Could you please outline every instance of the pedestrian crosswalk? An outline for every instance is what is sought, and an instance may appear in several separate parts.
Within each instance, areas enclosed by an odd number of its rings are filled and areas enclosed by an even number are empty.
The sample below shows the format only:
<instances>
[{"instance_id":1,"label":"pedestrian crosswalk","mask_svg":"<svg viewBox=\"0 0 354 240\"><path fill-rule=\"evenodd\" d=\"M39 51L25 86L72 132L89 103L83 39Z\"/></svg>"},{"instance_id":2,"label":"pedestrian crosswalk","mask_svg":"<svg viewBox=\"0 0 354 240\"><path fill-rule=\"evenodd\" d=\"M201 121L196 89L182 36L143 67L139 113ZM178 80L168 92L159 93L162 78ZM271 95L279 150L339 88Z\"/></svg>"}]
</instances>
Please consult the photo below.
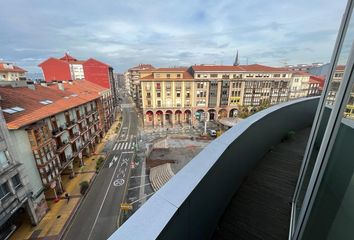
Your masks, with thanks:
<instances>
[{"instance_id":1,"label":"pedestrian crosswalk","mask_svg":"<svg viewBox=\"0 0 354 240\"><path fill-rule=\"evenodd\" d=\"M122 141L116 142L112 150L114 151L123 150L133 150L135 146L135 136L131 136L129 140L125 141Z\"/></svg>"}]
</instances>

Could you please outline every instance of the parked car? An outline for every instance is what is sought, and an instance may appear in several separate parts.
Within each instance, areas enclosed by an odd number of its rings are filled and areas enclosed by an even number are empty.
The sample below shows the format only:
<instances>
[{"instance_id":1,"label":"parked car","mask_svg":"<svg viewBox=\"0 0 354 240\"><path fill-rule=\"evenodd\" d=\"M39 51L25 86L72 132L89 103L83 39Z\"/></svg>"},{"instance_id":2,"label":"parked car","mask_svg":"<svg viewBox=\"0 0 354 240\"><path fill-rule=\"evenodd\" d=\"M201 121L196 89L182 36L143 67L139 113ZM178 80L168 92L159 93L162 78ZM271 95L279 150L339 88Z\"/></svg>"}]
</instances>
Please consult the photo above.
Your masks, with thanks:
<instances>
[{"instance_id":1,"label":"parked car","mask_svg":"<svg viewBox=\"0 0 354 240\"><path fill-rule=\"evenodd\" d=\"M216 131L217 130L210 129L209 131L209 135L212 137L216 137L217 136Z\"/></svg>"}]
</instances>

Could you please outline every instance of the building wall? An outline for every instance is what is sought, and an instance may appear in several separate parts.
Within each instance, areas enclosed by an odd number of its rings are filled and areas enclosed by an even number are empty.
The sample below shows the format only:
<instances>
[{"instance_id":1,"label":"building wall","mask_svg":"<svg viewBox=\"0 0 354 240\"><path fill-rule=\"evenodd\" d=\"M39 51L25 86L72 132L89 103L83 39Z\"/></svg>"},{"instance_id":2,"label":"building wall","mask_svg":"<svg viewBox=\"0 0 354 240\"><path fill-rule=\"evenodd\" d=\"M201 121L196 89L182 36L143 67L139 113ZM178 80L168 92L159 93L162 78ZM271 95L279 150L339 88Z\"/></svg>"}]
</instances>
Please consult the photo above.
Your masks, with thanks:
<instances>
[{"instance_id":1,"label":"building wall","mask_svg":"<svg viewBox=\"0 0 354 240\"><path fill-rule=\"evenodd\" d=\"M41 64L40 66L42 69L44 76L45 80L48 82L55 80L72 80L72 78L69 65L67 62L62 61L52 58L51 58Z\"/></svg>"},{"instance_id":2,"label":"building wall","mask_svg":"<svg viewBox=\"0 0 354 240\"><path fill-rule=\"evenodd\" d=\"M70 64L70 69L72 80L76 80L76 79L80 80L85 78L83 67L83 65L81 64Z\"/></svg>"},{"instance_id":3,"label":"building wall","mask_svg":"<svg viewBox=\"0 0 354 240\"><path fill-rule=\"evenodd\" d=\"M0 72L0 81L18 81L21 79L19 78L23 78L25 77L25 73L13 72Z\"/></svg>"},{"instance_id":4,"label":"building wall","mask_svg":"<svg viewBox=\"0 0 354 240\"><path fill-rule=\"evenodd\" d=\"M106 88L110 88L109 74L109 70L107 65L101 63L93 60L87 60L83 65L85 78L86 80L94 83Z\"/></svg>"},{"instance_id":5,"label":"building wall","mask_svg":"<svg viewBox=\"0 0 354 240\"><path fill-rule=\"evenodd\" d=\"M24 129L21 129L17 130L10 130L10 138L16 147L17 154L21 157L17 160L24 165L30 184L33 190L34 196L38 193L43 191L43 187L42 183L33 155L30 143L28 137L27 133Z\"/></svg>"}]
</instances>

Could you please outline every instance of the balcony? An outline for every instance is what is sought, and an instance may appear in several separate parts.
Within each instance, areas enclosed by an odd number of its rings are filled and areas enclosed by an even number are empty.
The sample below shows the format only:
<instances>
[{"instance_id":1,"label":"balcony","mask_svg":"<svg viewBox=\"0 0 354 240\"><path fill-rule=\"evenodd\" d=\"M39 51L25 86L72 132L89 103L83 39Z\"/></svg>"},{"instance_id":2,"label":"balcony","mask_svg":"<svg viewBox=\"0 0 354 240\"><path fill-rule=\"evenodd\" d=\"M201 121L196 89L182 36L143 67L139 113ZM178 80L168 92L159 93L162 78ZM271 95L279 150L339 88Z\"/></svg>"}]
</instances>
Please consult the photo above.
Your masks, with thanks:
<instances>
[{"instance_id":1,"label":"balcony","mask_svg":"<svg viewBox=\"0 0 354 240\"><path fill-rule=\"evenodd\" d=\"M57 153L60 153L64 151L69 145L69 141L68 140L64 140L60 143L62 144L57 145Z\"/></svg>"},{"instance_id":2,"label":"balcony","mask_svg":"<svg viewBox=\"0 0 354 240\"><path fill-rule=\"evenodd\" d=\"M70 143L74 143L80 136L80 134L81 133L77 132L75 133L71 136L69 138Z\"/></svg>"},{"instance_id":3,"label":"balcony","mask_svg":"<svg viewBox=\"0 0 354 240\"><path fill-rule=\"evenodd\" d=\"M242 239L255 239L241 233L253 232L257 228L257 224L263 227L263 235L255 233L259 240L265 234L269 234L267 239L274 239L271 231L280 231L289 226L292 192L286 187L289 182L296 183L299 160L295 163L281 162L271 161L264 155L270 152L277 156L277 152L274 148L289 131L294 131L299 134L300 145L306 143L306 134L301 131L311 126L316 110L319 98L313 97L279 104L259 112L247 118L212 142L157 192L115 232L109 239L125 239L209 239L220 236L225 238L220 239L239 239L246 236ZM264 183L272 185L274 194L280 197L275 200L267 195L260 196L257 192L261 192L258 188ZM268 204L279 203L288 208L288 218L278 218L283 210L278 213L278 208L270 208ZM245 202L254 207L246 213L240 208L233 208L234 201ZM261 218L258 213L263 211L274 215L272 220ZM290 151L282 158L291 160L296 154ZM271 173L265 176L259 166L263 167ZM224 228L229 222L232 230L228 232ZM242 225L244 222L254 223L254 225ZM273 225L273 219L279 222ZM299 149L300 154L306 150ZM214 230L219 226L218 232ZM287 175L292 175L292 179ZM278 229L280 225L282 229Z\"/></svg>"},{"instance_id":4,"label":"balcony","mask_svg":"<svg viewBox=\"0 0 354 240\"><path fill-rule=\"evenodd\" d=\"M73 128L76 124L76 121L71 120L71 121L65 123L67 124L65 124L68 130Z\"/></svg>"},{"instance_id":5,"label":"balcony","mask_svg":"<svg viewBox=\"0 0 354 240\"><path fill-rule=\"evenodd\" d=\"M57 137L61 136L64 131L66 128L66 126L64 125L62 125L57 128L52 130L52 133L53 137Z\"/></svg>"}]
</instances>

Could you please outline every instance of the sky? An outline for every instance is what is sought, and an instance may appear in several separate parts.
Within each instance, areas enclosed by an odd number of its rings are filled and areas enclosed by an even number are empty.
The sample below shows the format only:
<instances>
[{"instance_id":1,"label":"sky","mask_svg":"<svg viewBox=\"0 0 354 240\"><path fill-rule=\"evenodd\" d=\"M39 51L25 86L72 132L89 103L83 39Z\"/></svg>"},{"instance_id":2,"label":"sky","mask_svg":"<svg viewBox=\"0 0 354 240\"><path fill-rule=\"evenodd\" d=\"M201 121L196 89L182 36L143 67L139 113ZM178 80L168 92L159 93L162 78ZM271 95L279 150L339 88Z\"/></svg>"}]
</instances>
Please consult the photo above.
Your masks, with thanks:
<instances>
[{"instance_id":1,"label":"sky","mask_svg":"<svg viewBox=\"0 0 354 240\"><path fill-rule=\"evenodd\" d=\"M233 63L237 49L238 50L241 64L251 64L256 63L274 66L289 64L320 62L329 62L331 56L344 9L346 4L346 0L217 0L191 0L187 1L167 0L156 1L136 0L132 1L114 0L77 0L11 0L1 5L0 24L0 59L14 63L32 73L42 72L37 65L49 57L61 57L67 52L78 59L83 60L92 57L105 62L112 66L116 72L122 72L140 63L149 63L157 67L188 66L196 64L218 64L229 65Z\"/></svg>"}]
</instances>

